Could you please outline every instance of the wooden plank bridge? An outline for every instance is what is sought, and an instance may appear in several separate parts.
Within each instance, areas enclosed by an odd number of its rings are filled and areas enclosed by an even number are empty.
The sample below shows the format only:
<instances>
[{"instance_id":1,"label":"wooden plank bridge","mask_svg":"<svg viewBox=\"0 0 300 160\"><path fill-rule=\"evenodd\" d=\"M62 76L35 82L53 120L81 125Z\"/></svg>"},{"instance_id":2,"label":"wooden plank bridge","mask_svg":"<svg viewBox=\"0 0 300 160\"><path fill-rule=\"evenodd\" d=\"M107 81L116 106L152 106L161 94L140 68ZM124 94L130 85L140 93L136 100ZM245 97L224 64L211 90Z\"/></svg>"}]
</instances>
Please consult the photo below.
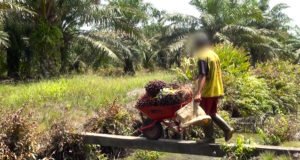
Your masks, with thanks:
<instances>
[{"instance_id":1,"label":"wooden plank bridge","mask_svg":"<svg viewBox=\"0 0 300 160\"><path fill-rule=\"evenodd\" d=\"M96 144L104 146L118 147L125 148L137 149L158 151L165 152L188 154L201 155L206 156L221 157L225 155L224 151L222 149L222 144L201 144L194 141L174 140L165 139L155 140L149 140L145 138L141 137L124 136L116 135L105 134L85 133L81 133L84 143L89 144ZM273 146L257 145L245 145L245 147L251 147L253 150L253 154L257 155L262 152L273 152L277 154L296 155L300 156L300 148L284 147ZM228 145L234 146L234 144L230 144Z\"/></svg>"}]
</instances>

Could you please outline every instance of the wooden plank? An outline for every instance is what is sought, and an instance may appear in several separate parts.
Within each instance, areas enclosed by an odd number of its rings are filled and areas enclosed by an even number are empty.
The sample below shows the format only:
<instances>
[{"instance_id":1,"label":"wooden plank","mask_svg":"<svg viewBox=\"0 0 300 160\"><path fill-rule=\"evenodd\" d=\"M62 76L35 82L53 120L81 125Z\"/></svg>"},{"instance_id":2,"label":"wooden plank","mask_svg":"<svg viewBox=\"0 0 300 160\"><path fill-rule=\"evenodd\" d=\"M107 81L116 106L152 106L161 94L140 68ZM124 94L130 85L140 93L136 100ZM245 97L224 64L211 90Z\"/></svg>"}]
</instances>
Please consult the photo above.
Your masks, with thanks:
<instances>
[{"instance_id":1,"label":"wooden plank","mask_svg":"<svg viewBox=\"0 0 300 160\"><path fill-rule=\"evenodd\" d=\"M86 133L82 133L81 136L83 137L84 143L89 144L98 144L104 146L118 147L127 148L148 150L177 153L190 154L201 155L206 156L221 157L225 155L224 151L221 148L222 144L201 144L194 141L172 140L167 139L153 140L149 140L145 138L141 137L124 136L116 135L104 134ZM284 147L273 146L257 145L253 146L245 145L245 147L252 147L255 155L257 155L262 152L273 152L277 154L288 154L286 155L300 154L300 148ZM234 144L229 144L230 146L234 146Z\"/></svg>"}]
</instances>

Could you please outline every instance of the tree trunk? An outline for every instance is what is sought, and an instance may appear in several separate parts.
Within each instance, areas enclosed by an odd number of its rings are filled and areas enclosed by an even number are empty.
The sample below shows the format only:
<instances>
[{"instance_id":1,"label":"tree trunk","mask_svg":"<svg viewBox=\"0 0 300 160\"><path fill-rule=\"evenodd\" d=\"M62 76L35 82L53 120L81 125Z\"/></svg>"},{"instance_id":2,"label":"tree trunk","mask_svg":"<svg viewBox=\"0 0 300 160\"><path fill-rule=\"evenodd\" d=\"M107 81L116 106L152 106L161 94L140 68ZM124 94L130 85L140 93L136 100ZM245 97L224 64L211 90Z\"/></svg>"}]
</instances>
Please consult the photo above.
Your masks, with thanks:
<instances>
[{"instance_id":1,"label":"tree trunk","mask_svg":"<svg viewBox=\"0 0 300 160\"><path fill-rule=\"evenodd\" d=\"M295 59L294 64L299 64L300 62L300 52L297 59L296 57L296 61Z\"/></svg>"},{"instance_id":2,"label":"tree trunk","mask_svg":"<svg viewBox=\"0 0 300 160\"><path fill-rule=\"evenodd\" d=\"M20 57L21 55L17 48L17 47L12 46L7 49L7 76L11 78L18 79L19 79L19 73L20 61Z\"/></svg>"},{"instance_id":3,"label":"tree trunk","mask_svg":"<svg viewBox=\"0 0 300 160\"><path fill-rule=\"evenodd\" d=\"M176 53L175 60L175 64L176 62L177 67L181 67L181 53L184 51L180 50Z\"/></svg>"},{"instance_id":4,"label":"tree trunk","mask_svg":"<svg viewBox=\"0 0 300 160\"><path fill-rule=\"evenodd\" d=\"M132 60L129 58L125 58L124 72L125 74L134 75L135 73L135 72Z\"/></svg>"},{"instance_id":5,"label":"tree trunk","mask_svg":"<svg viewBox=\"0 0 300 160\"><path fill-rule=\"evenodd\" d=\"M158 54L158 62L159 66L165 69L169 68L168 67L168 57L166 53L162 51L161 50Z\"/></svg>"},{"instance_id":6,"label":"tree trunk","mask_svg":"<svg viewBox=\"0 0 300 160\"><path fill-rule=\"evenodd\" d=\"M25 47L24 50L25 58L23 64L24 67L22 67L20 75L23 78L32 78L32 72L31 74L32 68L32 60L33 56L31 51L29 47Z\"/></svg>"},{"instance_id":7,"label":"tree trunk","mask_svg":"<svg viewBox=\"0 0 300 160\"><path fill-rule=\"evenodd\" d=\"M63 43L64 43L60 48L61 60L61 64L60 73L66 73L68 72L68 68L69 64L68 59L69 58L68 55L68 51L70 44L71 36L66 33L63 33Z\"/></svg>"},{"instance_id":8,"label":"tree trunk","mask_svg":"<svg viewBox=\"0 0 300 160\"><path fill-rule=\"evenodd\" d=\"M62 46L60 50L61 54L60 52L61 56L60 54L61 62L60 73L67 73L68 69L67 70L68 65L68 61L67 48L63 46Z\"/></svg>"}]
</instances>

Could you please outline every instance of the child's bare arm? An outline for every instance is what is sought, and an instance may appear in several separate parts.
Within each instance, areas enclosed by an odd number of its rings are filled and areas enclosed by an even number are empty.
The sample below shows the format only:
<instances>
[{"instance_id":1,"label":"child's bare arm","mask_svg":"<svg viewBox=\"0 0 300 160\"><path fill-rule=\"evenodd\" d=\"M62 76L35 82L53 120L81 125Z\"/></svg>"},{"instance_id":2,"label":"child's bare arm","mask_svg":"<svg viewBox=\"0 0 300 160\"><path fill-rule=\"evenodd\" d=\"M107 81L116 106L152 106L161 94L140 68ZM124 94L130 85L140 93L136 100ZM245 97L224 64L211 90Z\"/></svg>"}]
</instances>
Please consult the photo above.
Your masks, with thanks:
<instances>
[{"instance_id":1,"label":"child's bare arm","mask_svg":"<svg viewBox=\"0 0 300 160\"><path fill-rule=\"evenodd\" d=\"M206 80L206 76L202 75L200 75L198 79L198 83L196 93L194 97L195 102L196 101L200 101L201 99L201 93L203 88L204 88Z\"/></svg>"}]
</instances>

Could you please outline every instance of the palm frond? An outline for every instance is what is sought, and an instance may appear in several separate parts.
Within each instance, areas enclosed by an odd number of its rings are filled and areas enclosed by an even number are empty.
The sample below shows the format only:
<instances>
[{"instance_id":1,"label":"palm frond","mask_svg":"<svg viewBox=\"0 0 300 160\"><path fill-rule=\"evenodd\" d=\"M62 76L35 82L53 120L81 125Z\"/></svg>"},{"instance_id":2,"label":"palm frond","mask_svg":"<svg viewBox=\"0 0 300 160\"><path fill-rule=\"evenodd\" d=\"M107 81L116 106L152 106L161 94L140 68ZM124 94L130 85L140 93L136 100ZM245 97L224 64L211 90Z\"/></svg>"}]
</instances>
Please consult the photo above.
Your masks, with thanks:
<instances>
[{"instance_id":1,"label":"palm frond","mask_svg":"<svg viewBox=\"0 0 300 160\"><path fill-rule=\"evenodd\" d=\"M238 25L228 25L223 28L221 30L222 33L226 33L235 34L242 33L246 34L255 35L257 32L258 31L254 28L246 26Z\"/></svg>"},{"instance_id":2,"label":"palm frond","mask_svg":"<svg viewBox=\"0 0 300 160\"><path fill-rule=\"evenodd\" d=\"M273 47L270 45L262 43L259 44L252 44L252 47L256 49L257 50L256 54L261 57L261 60L265 60L279 56L275 54L278 53L279 50L277 50Z\"/></svg>"},{"instance_id":3,"label":"palm frond","mask_svg":"<svg viewBox=\"0 0 300 160\"><path fill-rule=\"evenodd\" d=\"M203 13L201 16L201 18L202 24L208 27L213 27L217 25L216 22L216 20L214 16L210 14L206 13Z\"/></svg>"},{"instance_id":4,"label":"palm frond","mask_svg":"<svg viewBox=\"0 0 300 160\"><path fill-rule=\"evenodd\" d=\"M4 46L5 48L9 47L9 36L6 32L2 31L0 31L0 46Z\"/></svg>"},{"instance_id":5,"label":"palm frond","mask_svg":"<svg viewBox=\"0 0 300 160\"><path fill-rule=\"evenodd\" d=\"M176 41L170 44L169 43L168 50L168 51L172 53L180 50L186 45L188 36L185 36Z\"/></svg>"},{"instance_id":6,"label":"palm frond","mask_svg":"<svg viewBox=\"0 0 300 160\"><path fill-rule=\"evenodd\" d=\"M14 11L21 12L25 12L29 14L33 15L37 14L35 12L20 4L11 2L0 2L0 12Z\"/></svg>"},{"instance_id":7,"label":"palm frond","mask_svg":"<svg viewBox=\"0 0 300 160\"><path fill-rule=\"evenodd\" d=\"M114 59L115 60L119 60L119 59L116 53L111 50L106 44L100 41L97 41L87 36L81 35L77 37L79 38L77 39L82 40L88 42L94 46L95 47L104 51L108 54L108 56Z\"/></svg>"},{"instance_id":8,"label":"palm frond","mask_svg":"<svg viewBox=\"0 0 300 160\"><path fill-rule=\"evenodd\" d=\"M96 40L102 41L107 43L110 44L111 48L120 49L118 50L122 51L123 57L128 56L126 57L131 57L132 55L132 54L129 48L124 43L122 39L122 38L127 37L127 34L123 32L107 32L101 31L103 32L97 31L96 32L92 32L88 34L91 37Z\"/></svg>"},{"instance_id":9,"label":"palm frond","mask_svg":"<svg viewBox=\"0 0 300 160\"><path fill-rule=\"evenodd\" d=\"M231 44L229 37L225 36L225 35L219 32L218 32L214 35L213 39L218 40L216 41L220 42L228 44Z\"/></svg>"},{"instance_id":10,"label":"palm frond","mask_svg":"<svg viewBox=\"0 0 300 160\"><path fill-rule=\"evenodd\" d=\"M162 18L161 23L166 24L171 22L172 26L175 27L181 28L186 27L193 28L197 28L199 29L201 23L199 18L190 15L176 14L167 14ZM169 26L171 26L170 24Z\"/></svg>"}]
</instances>

